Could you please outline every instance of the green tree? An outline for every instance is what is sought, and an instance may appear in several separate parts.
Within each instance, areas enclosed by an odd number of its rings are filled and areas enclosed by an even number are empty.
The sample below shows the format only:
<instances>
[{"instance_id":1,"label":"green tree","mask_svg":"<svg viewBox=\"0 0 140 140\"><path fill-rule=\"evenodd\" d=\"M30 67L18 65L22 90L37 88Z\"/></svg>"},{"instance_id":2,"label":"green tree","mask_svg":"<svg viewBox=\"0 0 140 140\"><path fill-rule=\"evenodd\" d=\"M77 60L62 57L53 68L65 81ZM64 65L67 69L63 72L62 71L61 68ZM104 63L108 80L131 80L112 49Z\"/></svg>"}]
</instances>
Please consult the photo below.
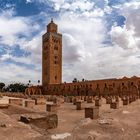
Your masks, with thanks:
<instances>
[{"instance_id":1,"label":"green tree","mask_svg":"<svg viewBox=\"0 0 140 140\"><path fill-rule=\"evenodd\" d=\"M82 81L83 82L86 80L83 78Z\"/></svg>"},{"instance_id":2,"label":"green tree","mask_svg":"<svg viewBox=\"0 0 140 140\"><path fill-rule=\"evenodd\" d=\"M40 84L40 80L38 80L38 86Z\"/></svg>"},{"instance_id":3,"label":"green tree","mask_svg":"<svg viewBox=\"0 0 140 140\"><path fill-rule=\"evenodd\" d=\"M16 92L24 92L25 90L28 86L21 83L16 83L8 85L7 90L7 91Z\"/></svg>"},{"instance_id":4,"label":"green tree","mask_svg":"<svg viewBox=\"0 0 140 140\"><path fill-rule=\"evenodd\" d=\"M5 85L2 81L0 84L0 91L2 91L2 90L5 86Z\"/></svg>"},{"instance_id":5,"label":"green tree","mask_svg":"<svg viewBox=\"0 0 140 140\"><path fill-rule=\"evenodd\" d=\"M77 78L74 78L73 80L73 84L75 82L77 82Z\"/></svg>"}]
</instances>

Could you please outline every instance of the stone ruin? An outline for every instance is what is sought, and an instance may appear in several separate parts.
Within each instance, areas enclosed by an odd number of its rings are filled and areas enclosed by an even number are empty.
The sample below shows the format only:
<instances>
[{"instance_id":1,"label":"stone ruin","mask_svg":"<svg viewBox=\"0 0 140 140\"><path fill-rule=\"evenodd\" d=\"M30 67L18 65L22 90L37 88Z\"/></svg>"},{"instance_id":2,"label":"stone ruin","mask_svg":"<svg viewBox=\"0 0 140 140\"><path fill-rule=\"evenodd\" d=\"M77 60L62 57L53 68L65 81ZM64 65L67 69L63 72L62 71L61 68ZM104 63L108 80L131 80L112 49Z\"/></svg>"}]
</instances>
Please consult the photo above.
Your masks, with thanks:
<instances>
[{"instance_id":1,"label":"stone ruin","mask_svg":"<svg viewBox=\"0 0 140 140\"><path fill-rule=\"evenodd\" d=\"M133 85L133 89L122 86L121 94L119 93L114 94L114 95L108 92L107 93L107 89L105 89L106 95L99 94L95 95L92 95L90 90L90 95L69 95L65 96L61 95L29 95L31 96L24 94L12 94L12 95L8 93L1 94L1 100L3 96L8 96L8 103L6 104L2 104L4 103L0 102L0 108L8 110L9 106L19 106L31 111L30 113L24 113L20 115L20 121L21 121L27 124L36 126L36 127L44 129L56 128L59 124L58 117L59 117L57 113L59 108L62 104L70 104L74 106L76 111L84 110L83 118L97 119L100 118L100 109L103 105L104 103L111 107L109 108L112 109L119 109L120 106L126 106L134 102L140 98L139 93L139 89L134 86ZM45 109L43 115L41 112L33 110L38 106L44 106Z\"/></svg>"}]
</instances>

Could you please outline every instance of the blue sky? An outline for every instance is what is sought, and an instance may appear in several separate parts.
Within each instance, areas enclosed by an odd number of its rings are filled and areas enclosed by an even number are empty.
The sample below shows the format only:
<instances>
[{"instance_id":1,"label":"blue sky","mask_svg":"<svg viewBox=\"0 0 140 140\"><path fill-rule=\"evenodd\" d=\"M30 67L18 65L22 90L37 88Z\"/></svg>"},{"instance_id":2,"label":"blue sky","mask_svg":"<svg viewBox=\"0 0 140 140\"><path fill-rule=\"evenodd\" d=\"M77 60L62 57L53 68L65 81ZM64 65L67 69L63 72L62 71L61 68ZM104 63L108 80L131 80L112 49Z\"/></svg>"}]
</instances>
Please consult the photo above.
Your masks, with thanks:
<instances>
[{"instance_id":1,"label":"blue sky","mask_svg":"<svg viewBox=\"0 0 140 140\"><path fill-rule=\"evenodd\" d=\"M22 82L27 83L30 79L33 84L37 84L37 80L41 80L41 53L42 47L41 40L42 36L46 31L46 26L52 17L57 25L58 23L59 32L63 34L63 81L71 82L75 76L80 80L84 78L88 80L95 79L100 79L116 77L119 78L125 76L123 75L130 77L134 75L140 76L140 26L139 28L140 20L140 0L0 0L0 68L0 80L6 83L17 82Z\"/></svg>"}]
</instances>

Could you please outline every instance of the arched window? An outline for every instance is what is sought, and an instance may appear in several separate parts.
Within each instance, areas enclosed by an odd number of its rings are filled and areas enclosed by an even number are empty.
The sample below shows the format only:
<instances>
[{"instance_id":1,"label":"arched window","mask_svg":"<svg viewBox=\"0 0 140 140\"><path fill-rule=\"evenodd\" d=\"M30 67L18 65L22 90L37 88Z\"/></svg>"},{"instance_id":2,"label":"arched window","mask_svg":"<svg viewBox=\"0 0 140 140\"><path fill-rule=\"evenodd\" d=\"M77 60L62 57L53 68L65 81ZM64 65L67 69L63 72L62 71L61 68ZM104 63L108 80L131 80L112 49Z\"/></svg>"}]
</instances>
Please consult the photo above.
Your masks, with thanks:
<instances>
[{"instance_id":1,"label":"arched window","mask_svg":"<svg viewBox=\"0 0 140 140\"><path fill-rule=\"evenodd\" d=\"M54 47L54 50L58 50L58 46L56 44Z\"/></svg>"},{"instance_id":2,"label":"arched window","mask_svg":"<svg viewBox=\"0 0 140 140\"><path fill-rule=\"evenodd\" d=\"M55 80L57 80L57 76L55 76Z\"/></svg>"},{"instance_id":3,"label":"arched window","mask_svg":"<svg viewBox=\"0 0 140 140\"><path fill-rule=\"evenodd\" d=\"M113 83L113 87L115 87L115 83Z\"/></svg>"},{"instance_id":4,"label":"arched window","mask_svg":"<svg viewBox=\"0 0 140 140\"><path fill-rule=\"evenodd\" d=\"M131 82L131 86L132 85L135 83Z\"/></svg>"},{"instance_id":5,"label":"arched window","mask_svg":"<svg viewBox=\"0 0 140 140\"><path fill-rule=\"evenodd\" d=\"M58 63L55 59L54 64L58 64Z\"/></svg>"}]
</instances>

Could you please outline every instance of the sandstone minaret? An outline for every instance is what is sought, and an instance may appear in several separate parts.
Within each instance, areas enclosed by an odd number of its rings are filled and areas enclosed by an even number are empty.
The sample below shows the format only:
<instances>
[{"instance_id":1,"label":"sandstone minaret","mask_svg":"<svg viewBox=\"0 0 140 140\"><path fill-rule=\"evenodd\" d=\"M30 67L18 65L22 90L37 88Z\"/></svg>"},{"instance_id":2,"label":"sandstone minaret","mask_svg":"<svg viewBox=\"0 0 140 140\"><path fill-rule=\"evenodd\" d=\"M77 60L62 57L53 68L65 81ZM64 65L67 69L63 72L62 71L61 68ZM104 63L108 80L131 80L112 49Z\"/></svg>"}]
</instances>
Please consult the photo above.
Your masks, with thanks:
<instances>
[{"instance_id":1,"label":"sandstone minaret","mask_svg":"<svg viewBox=\"0 0 140 140\"><path fill-rule=\"evenodd\" d=\"M62 81L62 36L57 30L57 25L53 22L53 18L50 23L47 26L47 31L42 37L42 82L43 86L47 85L48 84L60 84Z\"/></svg>"}]
</instances>

